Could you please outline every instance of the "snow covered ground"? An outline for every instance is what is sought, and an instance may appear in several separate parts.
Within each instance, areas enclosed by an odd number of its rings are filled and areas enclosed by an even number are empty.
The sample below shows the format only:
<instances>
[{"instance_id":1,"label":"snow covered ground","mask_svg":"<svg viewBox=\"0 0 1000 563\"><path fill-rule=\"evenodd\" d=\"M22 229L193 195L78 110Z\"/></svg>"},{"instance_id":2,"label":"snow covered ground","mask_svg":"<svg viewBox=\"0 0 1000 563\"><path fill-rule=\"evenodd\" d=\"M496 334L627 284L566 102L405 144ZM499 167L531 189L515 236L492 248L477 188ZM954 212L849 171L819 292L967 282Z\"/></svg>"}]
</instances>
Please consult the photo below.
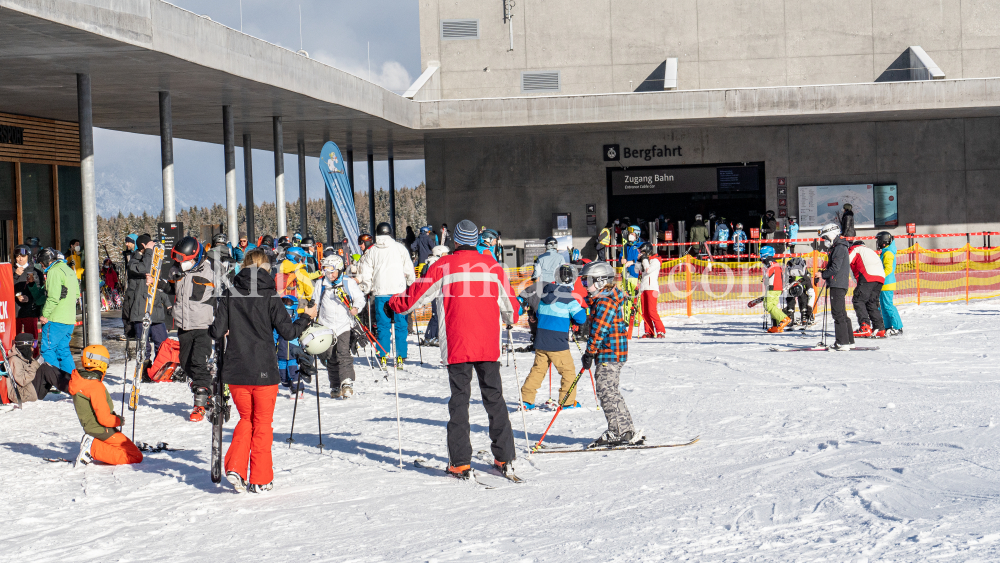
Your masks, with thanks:
<instances>
[{"instance_id":1,"label":"snow covered ground","mask_svg":"<svg viewBox=\"0 0 1000 563\"><path fill-rule=\"evenodd\" d=\"M494 561L852 561L997 560L1000 556L1000 443L996 337L1000 324L1000 300L966 304L908 306L902 309L907 336L878 342L880 352L771 353L767 346L815 344L819 334L762 335L757 317L668 318L666 341L633 341L622 384L626 401L652 443L673 442L701 435L701 442L681 449L525 456L520 414L512 413L520 458L515 467L528 483L489 490L412 467L417 456L445 463L448 384L443 367L418 367L415 352L399 382L405 467L398 467L396 421L391 381L378 383L362 359L358 364L358 395L347 402L321 397L324 452L317 448L316 400L311 390L299 407L294 446L286 445L294 404L282 389L275 420L275 490L267 496L238 495L209 481L209 424L186 422L191 396L184 384L150 384L137 417L136 440L154 443L162 440L183 451L151 454L137 467L91 466L78 470L42 458L75 456L81 432L70 401L59 395L0 414L0 552L4 561ZM547 442L562 444L585 443L606 428L587 379L578 397L587 408L561 413ZM477 399L471 407L474 449L488 448L485 411ZM526 416L531 440L536 440L553 413L533 411ZM509 405L516 400L513 366L502 368ZM122 365L116 364L108 377L117 404L120 398ZM516 365L523 380L533 356L520 353ZM424 350L424 359L437 358L437 350Z\"/></svg>"}]
</instances>

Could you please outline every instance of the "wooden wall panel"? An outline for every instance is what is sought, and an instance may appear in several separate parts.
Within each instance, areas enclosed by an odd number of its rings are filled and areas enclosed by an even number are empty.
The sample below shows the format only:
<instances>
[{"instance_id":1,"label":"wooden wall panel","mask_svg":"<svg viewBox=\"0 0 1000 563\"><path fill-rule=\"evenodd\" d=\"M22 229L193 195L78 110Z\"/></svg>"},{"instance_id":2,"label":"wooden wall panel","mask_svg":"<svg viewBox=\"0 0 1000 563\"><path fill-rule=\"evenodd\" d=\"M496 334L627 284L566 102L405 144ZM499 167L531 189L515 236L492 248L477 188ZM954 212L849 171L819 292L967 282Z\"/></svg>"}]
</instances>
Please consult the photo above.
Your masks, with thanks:
<instances>
[{"instance_id":1,"label":"wooden wall panel","mask_svg":"<svg viewBox=\"0 0 1000 563\"><path fill-rule=\"evenodd\" d=\"M0 125L23 128L23 144L15 144L0 142L0 161L9 161L72 166L80 166L79 131L77 123L8 114L0 113Z\"/></svg>"}]
</instances>

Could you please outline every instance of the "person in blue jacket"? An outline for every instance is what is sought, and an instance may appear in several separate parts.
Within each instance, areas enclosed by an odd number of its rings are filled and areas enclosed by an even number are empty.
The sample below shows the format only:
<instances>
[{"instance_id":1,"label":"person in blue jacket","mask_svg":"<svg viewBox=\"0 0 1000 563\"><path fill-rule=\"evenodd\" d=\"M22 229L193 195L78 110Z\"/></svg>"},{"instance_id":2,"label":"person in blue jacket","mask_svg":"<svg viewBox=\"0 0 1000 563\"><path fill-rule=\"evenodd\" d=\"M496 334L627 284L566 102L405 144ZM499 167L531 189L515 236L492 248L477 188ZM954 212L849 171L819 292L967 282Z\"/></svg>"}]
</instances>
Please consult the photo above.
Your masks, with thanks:
<instances>
[{"instance_id":1,"label":"person in blue jacket","mask_svg":"<svg viewBox=\"0 0 1000 563\"><path fill-rule=\"evenodd\" d=\"M794 239L798 238L799 230L799 225L795 216L789 216L788 219L788 234L790 239ZM788 252L795 254L795 243L788 244Z\"/></svg>"},{"instance_id":2,"label":"person in blue jacket","mask_svg":"<svg viewBox=\"0 0 1000 563\"><path fill-rule=\"evenodd\" d=\"M742 223L736 223L732 236L733 248L733 253L740 255L744 253L745 249L745 241L747 240L747 236L743 229ZM742 257L740 257L736 260L742 261Z\"/></svg>"},{"instance_id":3,"label":"person in blue jacket","mask_svg":"<svg viewBox=\"0 0 1000 563\"><path fill-rule=\"evenodd\" d=\"M477 248L480 254L486 254L488 253L493 256L496 261L501 262L501 257L499 253L499 248L498 244L499 236L499 232L488 228L481 231Z\"/></svg>"},{"instance_id":4,"label":"person in blue jacket","mask_svg":"<svg viewBox=\"0 0 1000 563\"><path fill-rule=\"evenodd\" d=\"M876 235L876 247L880 254L884 270L885 278L880 296L880 305L887 336L901 335L903 331L903 324L898 311L893 302L896 285L896 275L897 248L891 234L883 230Z\"/></svg>"},{"instance_id":5,"label":"person in blue jacket","mask_svg":"<svg viewBox=\"0 0 1000 563\"><path fill-rule=\"evenodd\" d=\"M561 381L558 400L563 402L563 408L575 408L581 406L576 400L576 390L570 388L576 376L575 366L569 348L569 332L572 321L579 325L585 324L587 318L586 311L573 293L576 270L571 264L563 264L557 269L557 282L545 284L540 292L533 292L526 297L528 302L521 305L532 308L536 312L537 322L537 330L534 342L535 362L521 390L522 404L523 408L530 410L535 408L536 394L550 366L554 365L561 376Z\"/></svg>"},{"instance_id":6,"label":"person in blue jacket","mask_svg":"<svg viewBox=\"0 0 1000 563\"><path fill-rule=\"evenodd\" d=\"M288 340L280 336L275 329L273 335L277 354L279 375L283 386L293 388L294 394L300 370L302 381L310 384L313 372L311 358L305 354L299 345L298 339ZM282 297L282 301L293 322L298 319L298 300L295 296L287 295ZM296 391L301 393L303 389L301 385Z\"/></svg>"}]
</instances>

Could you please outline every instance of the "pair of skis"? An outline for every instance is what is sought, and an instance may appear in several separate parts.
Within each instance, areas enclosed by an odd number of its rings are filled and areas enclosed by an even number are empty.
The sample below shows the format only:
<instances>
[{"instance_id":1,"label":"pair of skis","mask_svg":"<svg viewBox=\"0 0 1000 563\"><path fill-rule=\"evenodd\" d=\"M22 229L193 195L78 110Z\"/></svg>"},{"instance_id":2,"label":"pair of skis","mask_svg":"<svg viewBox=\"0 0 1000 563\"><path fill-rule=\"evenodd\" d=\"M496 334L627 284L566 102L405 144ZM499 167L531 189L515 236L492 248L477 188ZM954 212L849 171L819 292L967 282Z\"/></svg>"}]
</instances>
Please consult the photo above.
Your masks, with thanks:
<instances>
[{"instance_id":1,"label":"pair of skis","mask_svg":"<svg viewBox=\"0 0 1000 563\"><path fill-rule=\"evenodd\" d=\"M156 302L157 290L161 275L161 269L166 249L162 243L157 243L153 249L150 271L148 275L152 278L152 282L147 284L146 293L146 299L142 322L142 331L137 352L137 361L131 382L132 386L127 408L132 411L132 439L134 443L135 415L138 406L143 369L146 362L150 360L148 348L152 313Z\"/></svg>"},{"instance_id":2,"label":"pair of skis","mask_svg":"<svg viewBox=\"0 0 1000 563\"><path fill-rule=\"evenodd\" d=\"M222 464L223 458L223 427L230 417L230 408L228 387L223 383L220 365L222 354L219 349L224 341L213 342L212 350L208 360L208 366L212 381L212 396L208 411L208 417L212 427L211 464L210 462L211 476L213 483L220 483L223 476Z\"/></svg>"}]
</instances>

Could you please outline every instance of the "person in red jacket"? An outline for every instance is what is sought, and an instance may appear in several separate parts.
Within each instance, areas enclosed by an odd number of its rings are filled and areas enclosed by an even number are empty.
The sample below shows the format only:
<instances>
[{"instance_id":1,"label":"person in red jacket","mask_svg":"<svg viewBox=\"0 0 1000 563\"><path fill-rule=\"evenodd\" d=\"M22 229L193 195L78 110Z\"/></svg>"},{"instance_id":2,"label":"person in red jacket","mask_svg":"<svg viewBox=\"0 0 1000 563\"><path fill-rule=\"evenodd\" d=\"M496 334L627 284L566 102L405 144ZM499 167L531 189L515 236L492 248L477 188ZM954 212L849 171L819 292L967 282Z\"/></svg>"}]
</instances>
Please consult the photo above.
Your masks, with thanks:
<instances>
[{"instance_id":1,"label":"person in red jacket","mask_svg":"<svg viewBox=\"0 0 1000 563\"><path fill-rule=\"evenodd\" d=\"M77 414L85 433L81 442L80 451L76 461L85 464L95 460L114 465L140 463L143 459L142 452L118 429L123 423L122 418L114 412L114 406L109 393L103 382L110 358L107 348L102 345L89 345L82 351L81 360L84 371L73 370L69 384L69 393L72 397Z\"/></svg>"},{"instance_id":2,"label":"person in red jacket","mask_svg":"<svg viewBox=\"0 0 1000 563\"><path fill-rule=\"evenodd\" d=\"M472 449L470 438L469 405L473 369L477 374L484 406L489 416L489 430L496 469L504 475L510 475L510 462L516 458L513 435L504 398L499 367L501 322L511 326L519 320L515 294L503 269L492 257L480 254L477 249L478 230L472 221L464 220L457 224L452 236L457 246L455 252L436 261L421 278L407 288L405 292L392 297L385 307L398 314L407 314L439 297L439 338L442 360L448 367L451 396L449 403L450 420L447 426L449 457L448 474L466 479L470 476Z\"/></svg>"},{"instance_id":3,"label":"person in red jacket","mask_svg":"<svg viewBox=\"0 0 1000 563\"><path fill-rule=\"evenodd\" d=\"M886 337L880 305L880 297L885 278L882 262L878 255L860 241L855 241L849 252L850 267L857 282L852 301L859 324L859 330L854 332L854 336L865 338L871 337L880 338Z\"/></svg>"}]
</instances>

